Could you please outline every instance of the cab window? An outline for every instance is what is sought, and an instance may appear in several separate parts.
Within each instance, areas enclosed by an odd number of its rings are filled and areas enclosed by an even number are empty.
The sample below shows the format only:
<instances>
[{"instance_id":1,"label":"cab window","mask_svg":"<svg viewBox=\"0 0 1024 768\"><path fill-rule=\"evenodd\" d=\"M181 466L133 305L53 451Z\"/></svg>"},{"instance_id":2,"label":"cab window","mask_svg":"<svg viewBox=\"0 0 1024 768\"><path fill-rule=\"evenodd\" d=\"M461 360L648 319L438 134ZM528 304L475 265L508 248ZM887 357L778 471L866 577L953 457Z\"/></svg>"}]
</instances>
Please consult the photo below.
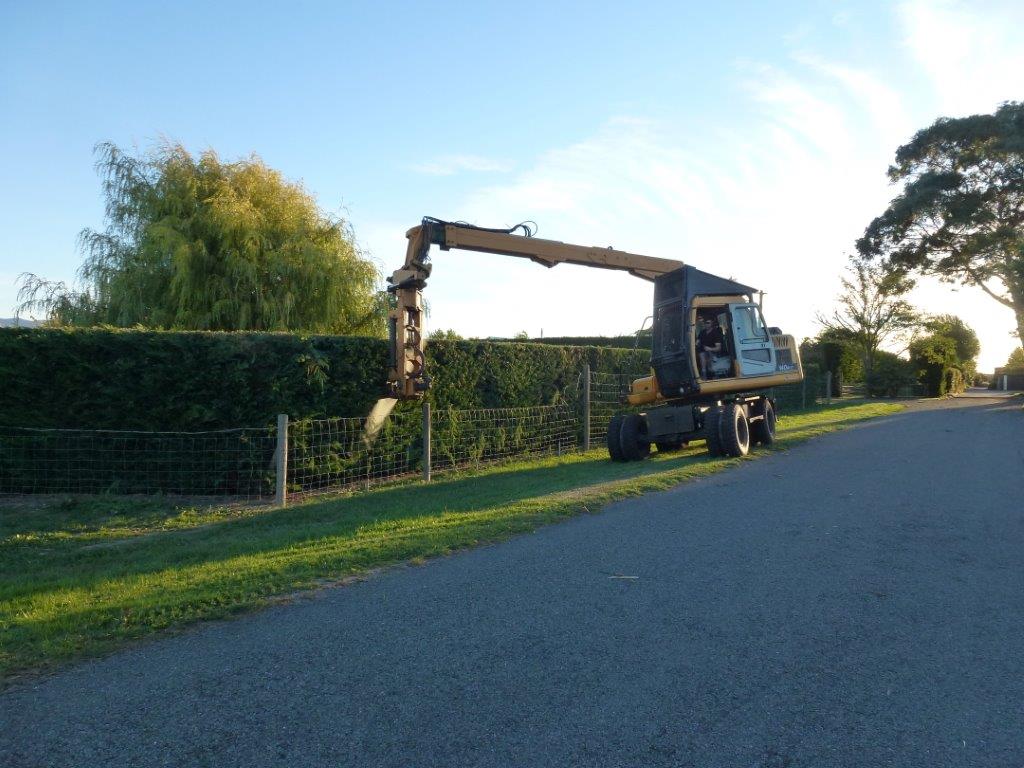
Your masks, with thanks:
<instances>
[{"instance_id":1,"label":"cab window","mask_svg":"<svg viewBox=\"0 0 1024 768\"><path fill-rule=\"evenodd\" d=\"M757 307L738 307L734 313L735 321L735 328L738 338L743 341L752 340L768 341L768 334Z\"/></svg>"},{"instance_id":2,"label":"cab window","mask_svg":"<svg viewBox=\"0 0 1024 768\"><path fill-rule=\"evenodd\" d=\"M672 305L658 308L657 324L656 328L659 339L659 353L664 354L679 352L682 348L682 309L680 305Z\"/></svg>"}]
</instances>

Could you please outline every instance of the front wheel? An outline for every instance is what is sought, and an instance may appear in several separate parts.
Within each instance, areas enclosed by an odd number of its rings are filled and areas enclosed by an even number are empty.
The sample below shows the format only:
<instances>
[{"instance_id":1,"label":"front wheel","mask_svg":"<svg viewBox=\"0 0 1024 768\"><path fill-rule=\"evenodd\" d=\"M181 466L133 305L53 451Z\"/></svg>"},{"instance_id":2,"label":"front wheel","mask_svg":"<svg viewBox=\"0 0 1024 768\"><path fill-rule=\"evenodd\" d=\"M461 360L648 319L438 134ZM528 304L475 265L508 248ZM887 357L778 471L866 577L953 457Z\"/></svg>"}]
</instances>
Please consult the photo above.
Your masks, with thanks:
<instances>
[{"instance_id":1,"label":"front wheel","mask_svg":"<svg viewBox=\"0 0 1024 768\"><path fill-rule=\"evenodd\" d=\"M772 445L776 439L776 434L777 418L772 402L764 398L761 410L760 418L750 424L752 443L767 446Z\"/></svg>"},{"instance_id":2,"label":"front wheel","mask_svg":"<svg viewBox=\"0 0 1024 768\"><path fill-rule=\"evenodd\" d=\"M722 439L722 408L717 406L713 406L704 414L704 430L707 449L710 457L719 457L725 455Z\"/></svg>"},{"instance_id":3,"label":"front wheel","mask_svg":"<svg viewBox=\"0 0 1024 768\"><path fill-rule=\"evenodd\" d=\"M722 439L722 445L725 455L733 457L741 457L749 454L750 444L750 428L745 409L740 403L730 403L721 410L721 426L720 431Z\"/></svg>"}]
</instances>

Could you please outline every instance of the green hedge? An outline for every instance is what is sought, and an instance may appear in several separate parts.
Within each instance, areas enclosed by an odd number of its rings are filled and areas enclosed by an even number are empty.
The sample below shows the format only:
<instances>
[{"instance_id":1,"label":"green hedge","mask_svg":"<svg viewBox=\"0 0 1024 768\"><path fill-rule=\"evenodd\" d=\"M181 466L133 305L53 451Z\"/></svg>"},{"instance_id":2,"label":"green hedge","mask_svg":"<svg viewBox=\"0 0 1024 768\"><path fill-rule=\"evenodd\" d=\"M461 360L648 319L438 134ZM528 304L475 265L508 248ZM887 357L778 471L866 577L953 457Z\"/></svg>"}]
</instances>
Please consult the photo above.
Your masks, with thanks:
<instances>
[{"instance_id":1,"label":"green hedge","mask_svg":"<svg viewBox=\"0 0 1024 768\"><path fill-rule=\"evenodd\" d=\"M0 426L186 431L272 425L276 413L287 413L295 419L364 415L381 394L386 371L386 343L378 339L262 333L169 332L109 329L50 329L0 328ZM431 397L439 407L512 407L553 403L575 386L584 362L601 372L642 371L650 353L600 347L560 347L543 344L471 341L436 341L428 343L428 365L435 385Z\"/></svg>"},{"instance_id":2,"label":"green hedge","mask_svg":"<svg viewBox=\"0 0 1024 768\"><path fill-rule=\"evenodd\" d=\"M579 337L550 337L530 339L530 342L543 344L563 346L591 346L621 348L631 350L636 348L640 351L649 352L651 343L651 335L649 329L637 339L636 334L610 337L597 336Z\"/></svg>"}]
</instances>

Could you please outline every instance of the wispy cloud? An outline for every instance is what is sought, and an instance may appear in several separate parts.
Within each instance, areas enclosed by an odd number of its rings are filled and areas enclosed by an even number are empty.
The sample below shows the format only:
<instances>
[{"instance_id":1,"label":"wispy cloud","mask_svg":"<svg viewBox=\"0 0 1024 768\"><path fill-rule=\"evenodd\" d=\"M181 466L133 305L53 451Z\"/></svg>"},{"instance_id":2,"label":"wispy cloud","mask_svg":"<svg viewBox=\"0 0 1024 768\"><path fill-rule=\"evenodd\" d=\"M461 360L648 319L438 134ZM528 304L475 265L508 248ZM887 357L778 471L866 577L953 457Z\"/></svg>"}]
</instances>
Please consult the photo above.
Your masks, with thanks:
<instances>
[{"instance_id":1,"label":"wispy cloud","mask_svg":"<svg viewBox=\"0 0 1024 768\"><path fill-rule=\"evenodd\" d=\"M512 170L513 165L510 161L474 155L459 154L442 156L428 162L412 166L412 170L419 173L436 176L446 176L464 172L481 172L506 173Z\"/></svg>"},{"instance_id":2,"label":"wispy cloud","mask_svg":"<svg viewBox=\"0 0 1024 768\"><path fill-rule=\"evenodd\" d=\"M1002 101L1024 99L1024 48L1021 44L1021 31L1024 27L1024 7L1019 3L998 3L988 2L967 4L932 0L912 0L899 6L899 15L904 31L904 43L914 61L930 82L933 98L944 115L961 115L976 112L991 112Z\"/></svg>"},{"instance_id":3,"label":"wispy cloud","mask_svg":"<svg viewBox=\"0 0 1024 768\"><path fill-rule=\"evenodd\" d=\"M853 242L895 193L884 174L897 146L939 115L993 109L1002 100L1024 97L1024 53L1012 43L1008 20L970 15L957 5L911 2L898 8L907 54L899 76L802 48L774 66L754 62L737 65L739 116L727 121L708 113L681 126L627 116L608 120L578 142L552 149L498 183L487 183L470 192L452 216L484 225L508 225L524 218L539 221L540 236L680 259L706 270L746 280L768 292L767 312L772 323L800 336L817 333L814 314L831 306ZM523 329L571 334L620 333L636 327L649 312L650 287L620 274L564 266L545 273L530 262L452 251L439 258L431 287L432 325L482 335L507 335ZM954 311L980 330L1004 323L991 301L966 289L952 295L948 286L932 285L921 290L917 298L928 312ZM424 173L453 173L459 170L511 170L511 165L481 158L448 157L417 168ZM1004 360L1012 341L1001 345L989 336L983 344L982 368ZM940 55L951 45L967 52L950 65ZM921 81L928 83L936 95L921 96Z\"/></svg>"}]
</instances>

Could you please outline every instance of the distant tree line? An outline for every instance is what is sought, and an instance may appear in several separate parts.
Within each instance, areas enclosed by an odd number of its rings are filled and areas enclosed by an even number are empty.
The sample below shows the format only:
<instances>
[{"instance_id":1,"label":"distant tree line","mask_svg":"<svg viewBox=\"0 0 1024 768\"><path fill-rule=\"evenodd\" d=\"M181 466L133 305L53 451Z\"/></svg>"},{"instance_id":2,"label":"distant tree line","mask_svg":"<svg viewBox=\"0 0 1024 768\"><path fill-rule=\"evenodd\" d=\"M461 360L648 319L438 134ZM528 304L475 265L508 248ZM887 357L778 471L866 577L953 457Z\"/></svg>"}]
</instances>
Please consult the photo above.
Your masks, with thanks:
<instances>
[{"instance_id":1,"label":"distant tree line","mask_svg":"<svg viewBox=\"0 0 1024 768\"><path fill-rule=\"evenodd\" d=\"M896 163L889 168L890 179L903 187L884 212L873 220L859 239L833 312L818 317L822 333L802 345L805 360L833 372L839 380L864 381L870 394L889 395L910 383L919 383L933 396L961 390L978 378L975 361L980 349L978 336L955 315L926 316L905 298L914 285L913 275L932 275L946 282L975 286L1015 313L1018 336L1024 344L1024 103L1006 102L992 115L975 115L963 118L941 118L896 150ZM1024 359L1024 349L1014 353Z\"/></svg>"}]
</instances>

